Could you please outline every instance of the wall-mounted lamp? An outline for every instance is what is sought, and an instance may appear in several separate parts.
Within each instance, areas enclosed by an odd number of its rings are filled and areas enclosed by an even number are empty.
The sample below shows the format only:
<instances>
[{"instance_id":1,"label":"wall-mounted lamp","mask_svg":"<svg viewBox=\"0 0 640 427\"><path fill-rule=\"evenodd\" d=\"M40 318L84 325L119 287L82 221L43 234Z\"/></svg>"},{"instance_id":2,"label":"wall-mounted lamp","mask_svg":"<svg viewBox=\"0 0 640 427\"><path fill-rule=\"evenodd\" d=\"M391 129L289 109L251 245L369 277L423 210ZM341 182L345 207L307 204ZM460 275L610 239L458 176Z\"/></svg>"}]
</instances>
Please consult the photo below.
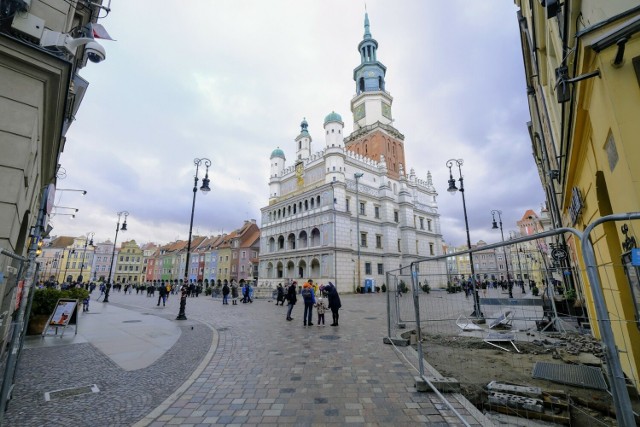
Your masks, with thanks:
<instances>
[{"instance_id":1,"label":"wall-mounted lamp","mask_svg":"<svg viewBox=\"0 0 640 427\"><path fill-rule=\"evenodd\" d=\"M600 70L596 69L595 71L578 76L573 78L569 78L568 73L568 67L564 65L555 69L556 80L556 84L554 88L556 90L557 100L558 103L563 103L569 101L571 98L571 93L569 84L575 83L593 77L600 76Z\"/></svg>"},{"instance_id":2,"label":"wall-mounted lamp","mask_svg":"<svg viewBox=\"0 0 640 427\"><path fill-rule=\"evenodd\" d=\"M54 205L53 208L62 209L71 209L75 211L76 212L77 212L80 210L77 208L62 206Z\"/></svg>"},{"instance_id":3,"label":"wall-mounted lamp","mask_svg":"<svg viewBox=\"0 0 640 427\"><path fill-rule=\"evenodd\" d=\"M87 194L87 190L77 189L63 189L57 188L56 191L67 191L82 192L83 195L85 195Z\"/></svg>"}]
</instances>

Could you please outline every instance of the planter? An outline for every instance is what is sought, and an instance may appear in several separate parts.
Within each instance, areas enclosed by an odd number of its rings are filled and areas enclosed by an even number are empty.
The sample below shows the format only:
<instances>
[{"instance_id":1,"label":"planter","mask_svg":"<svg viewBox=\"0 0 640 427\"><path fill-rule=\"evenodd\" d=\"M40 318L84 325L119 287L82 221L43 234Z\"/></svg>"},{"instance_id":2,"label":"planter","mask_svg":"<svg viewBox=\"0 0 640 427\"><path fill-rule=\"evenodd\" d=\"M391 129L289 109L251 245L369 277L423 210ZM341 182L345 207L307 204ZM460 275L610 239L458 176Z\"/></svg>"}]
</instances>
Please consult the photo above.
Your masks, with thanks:
<instances>
[{"instance_id":1,"label":"planter","mask_svg":"<svg viewBox=\"0 0 640 427\"><path fill-rule=\"evenodd\" d=\"M49 315L30 315L29 321L26 334L29 335L40 335L43 331L49 318Z\"/></svg>"}]
</instances>

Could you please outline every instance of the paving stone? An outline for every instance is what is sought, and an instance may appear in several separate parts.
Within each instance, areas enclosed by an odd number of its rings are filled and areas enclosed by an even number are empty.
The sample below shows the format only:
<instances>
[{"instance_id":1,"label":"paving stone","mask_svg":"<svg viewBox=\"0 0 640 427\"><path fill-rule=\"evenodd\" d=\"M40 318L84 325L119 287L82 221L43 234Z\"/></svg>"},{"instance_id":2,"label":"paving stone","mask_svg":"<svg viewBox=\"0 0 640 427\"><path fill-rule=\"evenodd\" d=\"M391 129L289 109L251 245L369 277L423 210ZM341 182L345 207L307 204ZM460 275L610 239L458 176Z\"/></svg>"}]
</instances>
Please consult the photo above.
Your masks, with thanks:
<instances>
[{"instance_id":1,"label":"paving stone","mask_svg":"<svg viewBox=\"0 0 640 427\"><path fill-rule=\"evenodd\" d=\"M339 328L304 328L296 322L286 322L284 311L263 300L229 309L211 298L188 299L186 322L175 321L181 331L181 337L162 358L147 368L130 371L124 371L89 343L24 350L12 401L5 416L6 425L17 426L45 425L51 426L85 425L89 413L97 426L127 426L143 420L139 425L205 425L280 426L369 425L373 426L461 424L441 401L428 393L416 393L412 371L390 345L384 345L386 301L383 294L367 296L344 295ZM82 395L44 404L43 392L86 384L97 384L101 393ZM111 304L141 312L149 312L149 301L143 296L115 294ZM178 298L170 298L168 309L176 311L166 317L173 321L179 302ZM167 404L152 418L144 418L163 403ZM212 357L192 376L207 355ZM165 402L181 386L181 394ZM378 320L362 321L363 313ZM481 424L470 417L466 420L473 425ZM294 314L301 312L302 306L295 305ZM208 324L216 330L216 342Z\"/></svg>"}]
</instances>

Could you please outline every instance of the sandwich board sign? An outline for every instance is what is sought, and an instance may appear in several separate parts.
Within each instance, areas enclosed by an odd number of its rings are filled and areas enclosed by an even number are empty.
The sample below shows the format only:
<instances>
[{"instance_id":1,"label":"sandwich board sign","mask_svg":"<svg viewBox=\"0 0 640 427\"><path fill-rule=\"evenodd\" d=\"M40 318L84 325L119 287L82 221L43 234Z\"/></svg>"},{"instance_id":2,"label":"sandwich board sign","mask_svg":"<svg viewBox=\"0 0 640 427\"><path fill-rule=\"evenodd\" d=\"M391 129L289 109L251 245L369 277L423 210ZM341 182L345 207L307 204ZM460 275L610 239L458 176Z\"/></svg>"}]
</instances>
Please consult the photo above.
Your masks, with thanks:
<instances>
[{"instance_id":1,"label":"sandwich board sign","mask_svg":"<svg viewBox=\"0 0 640 427\"><path fill-rule=\"evenodd\" d=\"M55 328L55 334L58 335L58 328L63 328L60 337L62 337L67 326L71 325L75 325L75 334L77 334L78 312L78 300L74 299L59 299L53 312L50 317L44 330L42 336L46 335L50 328Z\"/></svg>"}]
</instances>

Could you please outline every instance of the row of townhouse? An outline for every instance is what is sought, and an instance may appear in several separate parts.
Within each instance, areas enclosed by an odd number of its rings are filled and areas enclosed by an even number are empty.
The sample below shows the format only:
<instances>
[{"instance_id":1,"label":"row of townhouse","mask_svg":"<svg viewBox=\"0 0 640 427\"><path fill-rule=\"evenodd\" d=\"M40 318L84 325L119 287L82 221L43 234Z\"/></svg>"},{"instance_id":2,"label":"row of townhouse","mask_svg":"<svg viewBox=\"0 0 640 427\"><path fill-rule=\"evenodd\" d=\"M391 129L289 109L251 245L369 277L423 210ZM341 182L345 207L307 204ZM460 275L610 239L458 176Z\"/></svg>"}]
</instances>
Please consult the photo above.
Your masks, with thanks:
<instances>
[{"instance_id":1,"label":"row of townhouse","mask_svg":"<svg viewBox=\"0 0 640 427\"><path fill-rule=\"evenodd\" d=\"M246 281L253 281L257 279L257 273L260 231L255 220L249 220L244 223L242 227L229 233L210 237L202 236L193 236L191 243L191 249L187 251L188 241L176 241L157 248L156 252L147 258L146 281L168 280L175 281L186 278L189 282L220 283L225 280ZM189 260L186 259L189 252Z\"/></svg>"},{"instance_id":2,"label":"row of townhouse","mask_svg":"<svg viewBox=\"0 0 640 427\"><path fill-rule=\"evenodd\" d=\"M132 284L164 280L169 281L178 281L187 277L191 282L216 283L226 280L255 280L257 276L260 231L254 220L244 222L242 227L228 234L211 237L196 236L192 238L187 274L185 268L188 242L180 240L162 245L148 243L141 246L133 240L123 242L118 249L110 241L94 244L89 236L73 237L64 236L51 239L43 248L38 260L40 266L39 275L40 280L60 283L77 281L84 282L90 281Z\"/></svg>"},{"instance_id":3,"label":"row of townhouse","mask_svg":"<svg viewBox=\"0 0 640 427\"><path fill-rule=\"evenodd\" d=\"M510 241L520 237L542 232L551 228L548 209L544 206L539 214L530 209L525 212L520 220L516 222L517 230L505 230L505 247L490 249L482 249L488 244L482 240L470 246L474 249L473 258L468 254L453 256L447 259L447 272L448 282L453 283L471 277L471 263L473 259L474 271L478 280L500 281L509 279L528 283L532 281L538 284L553 280L565 285L564 277L567 273L551 258L551 249L553 245L550 238L540 239L518 244L511 244ZM452 247L445 244L443 248L444 253L454 253L468 250L466 245Z\"/></svg>"}]
</instances>

